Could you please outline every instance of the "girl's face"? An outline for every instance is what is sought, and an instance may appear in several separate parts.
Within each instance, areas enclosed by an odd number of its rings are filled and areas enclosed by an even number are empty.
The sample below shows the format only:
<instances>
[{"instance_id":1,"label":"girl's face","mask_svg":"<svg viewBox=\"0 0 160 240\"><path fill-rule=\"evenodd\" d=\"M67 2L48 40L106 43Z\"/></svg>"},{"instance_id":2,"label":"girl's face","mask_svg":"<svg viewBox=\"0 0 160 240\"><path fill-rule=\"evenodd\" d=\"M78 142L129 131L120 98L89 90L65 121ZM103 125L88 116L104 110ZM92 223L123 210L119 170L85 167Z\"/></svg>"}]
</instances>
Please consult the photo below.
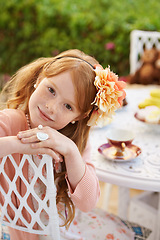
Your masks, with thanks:
<instances>
[{"instance_id":1,"label":"girl's face","mask_svg":"<svg viewBox=\"0 0 160 240\"><path fill-rule=\"evenodd\" d=\"M77 120L80 115L80 111L78 109L76 102L75 91L71 76L69 71L62 73L57 75L50 78L45 78L41 80L37 80L36 86L35 90L31 96L29 101L29 105L30 123L32 128L37 127L40 123L44 126L49 126L57 130L59 130L63 128L69 123Z\"/></svg>"}]
</instances>

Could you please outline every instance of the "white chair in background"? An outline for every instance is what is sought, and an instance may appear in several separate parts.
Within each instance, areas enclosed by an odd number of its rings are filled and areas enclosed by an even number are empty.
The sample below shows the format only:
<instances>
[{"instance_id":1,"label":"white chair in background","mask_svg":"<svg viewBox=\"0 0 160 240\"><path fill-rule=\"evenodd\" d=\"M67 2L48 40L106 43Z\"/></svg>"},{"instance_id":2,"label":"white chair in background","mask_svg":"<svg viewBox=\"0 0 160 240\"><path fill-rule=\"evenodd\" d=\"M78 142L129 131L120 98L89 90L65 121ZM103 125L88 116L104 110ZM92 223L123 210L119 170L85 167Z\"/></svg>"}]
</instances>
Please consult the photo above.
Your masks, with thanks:
<instances>
[{"instance_id":1,"label":"white chair in background","mask_svg":"<svg viewBox=\"0 0 160 240\"><path fill-rule=\"evenodd\" d=\"M141 65L142 64L140 59L143 54L145 49L150 49L154 47L155 48L159 50L160 50L160 32L153 31L149 31L133 30L130 35L130 74L134 74L135 72ZM144 193L140 194L132 199L130 201L129 216L128 216L130 221L133 221L137 223L153 230L158 227L157 224L154 224L154 228L152 225L153 225L153 215L154 213L155 222L159 223L160 216L159 215L157 211L157 209L160 209L160 194L157 194L156 196L157 208L155 211L146 211L149 209L152 209L153 201L149 202L148 198L150 197L149 193ZM109 201L112 188L112 184L106 184L104 188L104 197L102 207L106 209L108 208ZM148 239L149 240L153 240L154 236L151 234ZM140 199L144 199L141 202ZM147 212L147 216L146 217L146 212ZM146 199L145 201L145 197L146 195ZM138 199L139 201L136 200Z\"/></svg>"},{"instance_id":2,"label":"white chair in background","mask_svg":"<svg viewBox=\"0 0 160 240\"><path fill-rule=\"evenodd\" d=\"M53 162L51 157L47 155L43 155L39 165L37 167L29 155L23 155L19 167L11 155L3 157L2 161L0 165L0 176L7 181L7 190L3 188L1 183L0 188L0 192L2 196L4 203L0 205L1 216L0 217L0 222L5 225L22 231L43 235L50 235L53 240L60 240L59 221L59 217L57 212L56 201L56 188L54 184ZM34 189L35 184L37 180L41 181L45 184L46 188L46 192L45 196L43 200L39 198ZM31 165L33 169L35 174L30 184L23 174L23 168L26 163ZM28 204L28 198L30 195L37 201L38 205L38 209L36 212L31 209ZM26 187L26 191L24 197L17 189L16 182L21 180ZM14 194L18 197L20 204L18 210L13 203L10 195ZM41 214L44 210L48 216L48 224L45 226L41 219ZM9 162L9 165L14 173L13 179L7 175L7 162ZM31 217L31 221L26 221L22 212L24 208ZM14 213L12 218L8 212L8 206L12 209ZM20 226L16 224L19 219L25 226ZM46 178L43 173L44 167L47 174L46 173ZM40 226L35 230L35 225Z\"/></svg>"},{"instance_id":3,"label":"white chair in background","mask_svg":"<svg viewBox=\"0 0 160 240\"><path fill-rule=\"evenodd\" d=\"M130 35L130 73L133 74L141 65L140 57L143 55L144 49L150 49L154 47L158 49L160 49L160 32L153 31L149 31L133 30Z\"/></svg>"},{"instance_id":4,"label":"white chair in background","mask_svg":"<svg viewBox=\"0 0 160 240\"><path fill-rule=\"evenodd\" d=\"M155 196L153 192L144 192L135 197L132 198L130 202L129 216L129 220L137 222L139 224L141 224L146 227L150 227L151 230L157 229L159 228L160 212L159 208L160 209L160 193L155 194ZM144 50L144 49L148 49L155 48L159 50L160 50L160 32L153 31L149 31L133 30L130 35L130 74L134 74L137 69L141 66L141 62L140 59L143 54ZM154 236L151 234L148 240L158 239ZM151 196L154 195L154 198Z\"/></svg>"},{"instance_id":5,"label":"white chair in background","mask_svg":"<svg viewBox=\"0 0 160 240\"><path fill-rule=\"evenodd\" d=\"M160 32L150 31L133 30L130 35L130 74L133 74L141 65L140 57L143 55L144 49L150 49L154 47L160 50ZM106 184L104 188L104 196L102 206L103 208L108 210L109 201L111 193L112 188L112 184Z\"/></svg>"}]
</instances>

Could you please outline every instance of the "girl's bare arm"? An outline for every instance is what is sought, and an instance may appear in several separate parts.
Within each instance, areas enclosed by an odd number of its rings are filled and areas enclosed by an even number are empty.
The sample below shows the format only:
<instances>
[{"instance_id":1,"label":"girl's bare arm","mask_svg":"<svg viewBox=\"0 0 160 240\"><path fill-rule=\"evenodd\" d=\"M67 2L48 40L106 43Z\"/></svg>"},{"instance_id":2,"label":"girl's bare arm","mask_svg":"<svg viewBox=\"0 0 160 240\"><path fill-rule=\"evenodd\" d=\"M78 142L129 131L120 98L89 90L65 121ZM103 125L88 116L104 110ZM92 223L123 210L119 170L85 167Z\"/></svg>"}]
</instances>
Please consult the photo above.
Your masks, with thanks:
<instances>
[{"instance_id":1,"label":"girl's bare arm","mask_svg":"<svg viewBox=\"0 0 160 240\"><path fill-rule=\"evenodd\" d=\"M8 136L4 137L0 137L0 158L1 158L7 155L15 153L24 154L28 154L35 155L39 153L39 149L35 148L36 149L32 148L30 143L24 144L22 142L17 136ZM52 157L57 161L62 160L60 159L59 158L59 154L55 153L57 152L52 151ZM44 154L46 153L45 149L41 149L41 153L39 154Z\"/></svg>"},{"instance_id":2,"label":"girl's bare arm","mask_svg":"<svg viewBox=\"0 0 160 240\"><path fill-rule=\"evenodd\" d=\"M12 154L16 152L16 150L18 150L22 144L17 137L18 136L7 136L5 137L1 137L0 140L0 158L1 158L7 155Z\"/></svg>"}]
</instances>

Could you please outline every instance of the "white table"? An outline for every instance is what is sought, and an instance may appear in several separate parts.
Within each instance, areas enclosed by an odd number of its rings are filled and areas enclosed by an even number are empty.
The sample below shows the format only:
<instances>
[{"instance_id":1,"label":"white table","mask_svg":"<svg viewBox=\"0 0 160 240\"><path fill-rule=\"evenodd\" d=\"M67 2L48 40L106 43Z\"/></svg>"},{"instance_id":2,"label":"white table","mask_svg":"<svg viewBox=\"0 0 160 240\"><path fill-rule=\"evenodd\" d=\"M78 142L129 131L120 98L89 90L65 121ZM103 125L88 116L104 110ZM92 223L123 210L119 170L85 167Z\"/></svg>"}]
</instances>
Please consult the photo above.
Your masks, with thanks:
<instances>
[{"instance_id":1,"label":"white table","mask_svg":"<svg viewBox=\"0 0 160 240\"><path fill-rule=\"evenodd\" d=\"M141 86L137 88L130 88L126 90L127 94L126 100L127 98L128 105L117 111L111 124L105 127L101 128L93 128L90 135L90 139L92 148L92 159L96 168L96 171L100 181L109 183L114 184L119 186L119 209L118 214L122 217L127 219L127 209L129 198L129 188L139 189L142 190L160 192L160 125L152 127L145 123L141 122L134 118L134 114L138 108L138 103L139 103L149 96L151 89L156 88L160 86ZM132 130L135 134L135 138L133 144L138 146L141 148L142 152L138 157L133 160L126 162L116 162L105 159L97 150L99 146L107 142L106 134L109 129L117 127ZM155 239L160 240L160 235L159 226L156 227ZM159 210L157 214L157 223L160 224L160 193L159 195Z\"/></svg>"}]
</instances>

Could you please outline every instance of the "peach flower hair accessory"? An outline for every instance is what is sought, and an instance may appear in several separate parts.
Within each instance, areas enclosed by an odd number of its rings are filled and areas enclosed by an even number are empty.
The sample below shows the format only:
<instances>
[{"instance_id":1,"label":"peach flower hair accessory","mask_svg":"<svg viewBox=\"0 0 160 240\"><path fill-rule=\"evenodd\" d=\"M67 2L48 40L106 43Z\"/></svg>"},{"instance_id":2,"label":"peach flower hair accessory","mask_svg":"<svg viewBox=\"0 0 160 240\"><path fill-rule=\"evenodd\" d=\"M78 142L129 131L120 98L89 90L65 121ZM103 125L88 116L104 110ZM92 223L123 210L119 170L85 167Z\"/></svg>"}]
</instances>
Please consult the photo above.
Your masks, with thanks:
<instances>
[{"instance_id":1,"label":"peach flower hair accessory","mask_svg":"<svg viewBox=\"0 0 160 240\"><path fill-rule=\"evenodd\" d=\"M94 106L91 116L88 122L87 123L88 126L93 126L97 125L101 127L111 122L112 118L113 115L116 110L122 106L122 102L126 95L125 91L123 89L126 85L127 84L123 81L118 81L118 76L110 70L110 67L103 69L102 65L96 65L94 70L96 74L94 85L96 86L97 92L95 99L92 103Z\"/></svg>"}]
</instances>

